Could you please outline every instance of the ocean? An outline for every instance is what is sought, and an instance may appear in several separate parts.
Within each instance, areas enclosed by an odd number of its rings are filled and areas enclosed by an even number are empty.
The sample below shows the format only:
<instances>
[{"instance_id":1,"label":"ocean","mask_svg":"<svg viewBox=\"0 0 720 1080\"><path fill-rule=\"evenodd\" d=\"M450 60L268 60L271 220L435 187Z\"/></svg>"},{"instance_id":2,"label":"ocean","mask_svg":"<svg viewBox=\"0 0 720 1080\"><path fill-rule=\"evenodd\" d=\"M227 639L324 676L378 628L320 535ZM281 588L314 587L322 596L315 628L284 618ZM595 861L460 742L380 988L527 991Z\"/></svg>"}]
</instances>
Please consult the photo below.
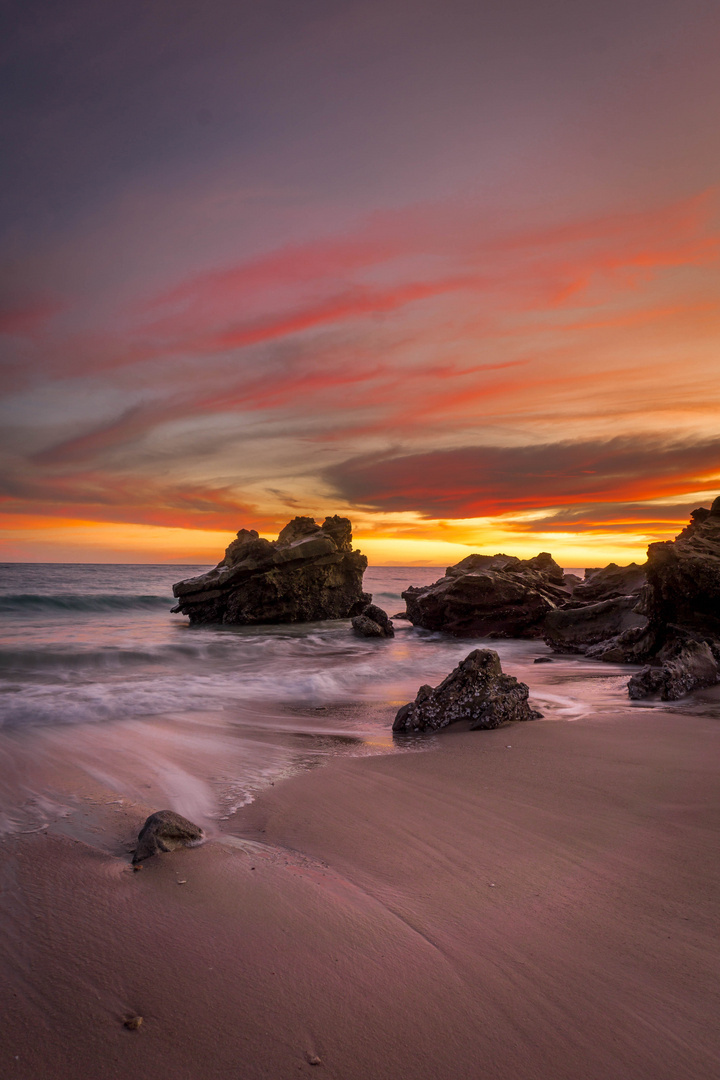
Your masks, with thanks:
<instances>
[{"instance_id":1,"label":"ocean","mask_svg":"<svg viewBox=\"0 0 720 1080\"><path fill-rule=\"evenodd\" d=\"M460 640L416 629L399 619L394 640L368 640L355 637L348 621L265 627L190 627L184 617L171 614L173 582L204 572L209 567L192 565L149 565L5 564L0 569L0 832L29 831L72 814L100 788L106 801L172 808L211 828L220 828L265 787L301 769L314 768L335 755L424 752L437 736L392 739L391 724L398 706L414 698L421 683L437 684L473 648L486 645L499 651L504 670L529 684L533 703L548 721L578 721L629 706L625 686L632 668L596 663L577 657L553 657L553 664L533 664L536 657L551 654L541 641ZM391 615L403 609L402 589L431 582L444 572L438 567L369 567L364 586ZM695 699L684 708L718 710L718 702Z\"/></svg>"}]
</instances>

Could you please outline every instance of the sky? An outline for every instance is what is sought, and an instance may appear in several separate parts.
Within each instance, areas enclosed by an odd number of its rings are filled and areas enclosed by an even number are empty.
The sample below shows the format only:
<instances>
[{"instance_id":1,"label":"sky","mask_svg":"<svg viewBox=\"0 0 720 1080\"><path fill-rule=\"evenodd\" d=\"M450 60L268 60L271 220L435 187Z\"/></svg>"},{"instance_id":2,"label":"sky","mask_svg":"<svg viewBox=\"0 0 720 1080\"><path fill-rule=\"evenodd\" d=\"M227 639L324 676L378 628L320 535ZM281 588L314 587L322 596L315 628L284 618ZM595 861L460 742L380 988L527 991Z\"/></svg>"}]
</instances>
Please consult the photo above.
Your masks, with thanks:
<instances>
[{"instance_id":1,"label":"sky","mask_svg":"<svg viewBox=\"0 0 720 1080\"><path fill-rule=\"evenodd\" d=\"M674 537L693 509L720 494L720 8L715 0L492 0L263 0L142 0L9 1L0 11L0 454L0 561L215 562L238 528L254 528L270 538L294 515L346 514L372 563L442 565L477 550L530 556L546 549L567 567L643 560L648 542Z\"/></svg>"}]
</instances>

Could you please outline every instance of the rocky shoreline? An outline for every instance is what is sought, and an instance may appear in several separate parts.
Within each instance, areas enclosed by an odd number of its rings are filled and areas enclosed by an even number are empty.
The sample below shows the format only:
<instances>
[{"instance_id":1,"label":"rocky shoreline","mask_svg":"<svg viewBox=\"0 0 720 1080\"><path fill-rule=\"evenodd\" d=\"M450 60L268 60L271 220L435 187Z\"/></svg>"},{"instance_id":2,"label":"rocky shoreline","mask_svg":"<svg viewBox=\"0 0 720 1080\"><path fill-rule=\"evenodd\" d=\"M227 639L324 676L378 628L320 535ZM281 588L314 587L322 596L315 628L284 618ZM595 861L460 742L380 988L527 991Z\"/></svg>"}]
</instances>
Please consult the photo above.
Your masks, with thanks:
<instances>
[{"instance_id":1,"label":"rocky shoreline","mask_svg":"<svg viewBox=\"0 0 720 1080\"><path fill-rule=\"evenodd\" d=\"M463 637L542 639L555 652L581 654L599 661L644 665L627 683L631 699L657 696L668 701L720 681L720 496L709 507L694 510L689 523L675 540L650 544L646 564L610 565L587 571L584 580L564 572L547 551L527 560L503 554L467 556L432 584L403 591L407 611L393 617L407 618L413 626ZM349 519L333 515L319 525L310 517L295 517L272 542L242 528L218 565L206 574L176 583L172 590L179 603L172 611L187 615L191 623L256 624L290 623L329 619L351 619L354 633L365 638L389 638L395 633L391 620L362 587L367 558L352 547L352 527Z\"/></svg>"},{"instance_id":2,"label":"rocky shoreline","mask_svg":"<svg viewBox=\"0 0 720 1080\"><path fill-rule=\"evenodd\" d=\"M526 561L500 554L494 556L472 555L446 570L445 576L429 586L406 589L407 618L416 626L461 637L541 638L557 653L578 653L600 661L645 665L628 682L628 693L634 699L656 696L669 701L720 681L720 496L709 507L693 511L689 525L674 540L649 545L647 564L614 565L588 571L583 581L564 573L547 552Z\"/></svg>"}]
</instances>

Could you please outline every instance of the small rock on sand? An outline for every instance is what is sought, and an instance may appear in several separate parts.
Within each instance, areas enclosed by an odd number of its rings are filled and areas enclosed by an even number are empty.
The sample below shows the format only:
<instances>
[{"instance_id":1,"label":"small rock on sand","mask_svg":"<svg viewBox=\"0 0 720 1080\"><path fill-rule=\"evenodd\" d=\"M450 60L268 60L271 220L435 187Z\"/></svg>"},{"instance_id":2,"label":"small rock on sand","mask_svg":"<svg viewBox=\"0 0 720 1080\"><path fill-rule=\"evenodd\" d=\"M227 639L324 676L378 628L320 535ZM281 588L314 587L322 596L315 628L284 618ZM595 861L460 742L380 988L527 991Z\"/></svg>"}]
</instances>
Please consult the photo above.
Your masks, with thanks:
<instances>
[{"instance_id":1,"label":"small rock on sand","mask_svg":"<svg viewBox=\"0 0 720 1080\"><path fill-rule=\"evenodd\" d=\"M133 859L134 864L162 852L168 852L180 847L200 842L204 837L204 832L200 827L173 811L166 810L156 812L148 817L139 833L137 846Z\"/></svg>"}]
</instances>

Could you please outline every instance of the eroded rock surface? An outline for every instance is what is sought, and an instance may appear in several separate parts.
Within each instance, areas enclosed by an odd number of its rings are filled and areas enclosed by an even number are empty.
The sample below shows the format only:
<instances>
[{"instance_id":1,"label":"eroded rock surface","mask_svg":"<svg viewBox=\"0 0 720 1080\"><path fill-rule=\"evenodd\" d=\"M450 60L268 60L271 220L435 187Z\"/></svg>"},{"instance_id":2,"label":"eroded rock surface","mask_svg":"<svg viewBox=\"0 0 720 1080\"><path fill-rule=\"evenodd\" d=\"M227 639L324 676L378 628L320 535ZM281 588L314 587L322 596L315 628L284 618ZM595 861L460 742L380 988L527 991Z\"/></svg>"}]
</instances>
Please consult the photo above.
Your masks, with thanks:
<instances>
[{"instance_id":1,"label":"eroded rock surface","mask_svg":"<svg viewBox=\"0 0 720 1080\"><path fill-rule=\"evenodd\" d=\"M570 598L571 586L565 585L563 572L548 553L543 553L527 561L501 554L490 556L473 554L446 570L445 576L429 586L411 587L401 594L407 605L407 616L414 625L431 630L443 630L458 636L495 636L528 638L540 636L547 613Z\"/></svg>"},{"instance_id":2,"label":"eroded rock surface","mask_svg":"<svg viewBox=\"0 0 720 1080\"><path fill-rule=\"evenodd\" d=\"M163 810L150 815L145 822L138 836L138 844L132 862L136 864L154 855L174 850L180 847L196 844L204 838L204 831L192 822L171 810Z\"/></svg>"},{"instance_id":3,"label":"eroded rock surface","mask_svg":"<svg viewBox=\"0 0 720 1080\"><path fill-rule=\"evenodd\" d=\"M360 637L374 637L385 638L394 637L394 629L393 624L386 612L378 606L373 604L367 604L360 615L354 617L351 621L353 631Z\"/></svg>"},{"instance_id":4,"label":"eroded rock surface","mask_svg":"<svg viewBox=\"0 0 720 1080\"><path fill-rule=\"evenodd\" d=\"M614 563L586 574L585 578L573 588L573 599L591 603L639 594L646 582L646 567L633 562L627 566L620 566Z\"/></svg>"},{"instance_id":5,"label":"eroded rock surface","mask_svg":"<svg viewBox=\"0 0 720 1080\"><path fill-rule=\"evenodd\" d=\"M486 649L477 649L470 653L446 678L436 689L426 684L420 688L414 702L406 704L398 712L392 727L394 732L413 732L436 731L460 720L471 720L470 729L487 729L496 728L510 722L531 720L540 716L528 704L528 687L512 676L503 673L497 651Z\"/></svg>"},{"instance_id":6,"label":"eroded rock surface","mask_svg":"<svg viewBox=\"0 0 720 1080\"><path fill-rule=\"evenodd\" d=\"M179 603L172 610L187 615L192 623L268 624L304 622L327 619L347 618L359 614L372 598L361 589L368 558L352 549L352 527L349 519L334 515L319 525L310 517L296 517L283 528L275 542L262 538L253 530L240 530L219 564L208 573L176 583L172 590Z\"/></svg>"},{"instance_id":7,"label":"eroded rock surface","mask_svg":"<svg viewBox=\"0 0 720 1080\"><path fill-rule=\"evenodd\" d=\"M677 641L665 647L656 658L654 664L644 666L641 671L632 676L628 684L629 698L636 699L658 696L663 700L677 700L694 690L713 685L720 680L720 664L717 656L707 641Z\"/></svg>"},{"instance_id":8,"label":"eroded rock surface","mask_svg":"<svg viewBox=\"0 0 720 1080\"><path fill-rule=\"evenodd\" d=\"M647 578L648 585L643 597L643 609L653 629L663 640L680 630L696 638L705 636L720 641L720 496L709 509L701 508L693 512L690 524L673 541L654 543L648 547Z\"/></svg>"},{"instance_id":9,"label":"eroded rock surface","mask_svg":"<svg viewBox=\"0 0 720 1080\"><path fill-rule=\"evenodd\" d=\"M544 625L544 638L547 644L558 651L584 653L592 646L606 642L632 628L645 629L648 623L647 618L636 611L638 600L637 595L630 595L556 609L548 613Z\"/></svg>"},{"instance_id":10,"label":"eroded rock surface","mask_svg":"<svg viewBox=\"0 0 720 1080\"><path fill-rule=\"evenodd\" d=\"M672 541L650 544L646 566L611 566L588 573L585 582L575 587L572 598L563 608L551 612L546 616L544 634L546 642L557 651L584 652L589 658L618 663L638 663L646 665L629 680L628 689L631 699L659 696L662 700L675 700L694 690L720 682L720 497L709 507L695 510L687 527Z\"/></svg>"}]
</instances>

